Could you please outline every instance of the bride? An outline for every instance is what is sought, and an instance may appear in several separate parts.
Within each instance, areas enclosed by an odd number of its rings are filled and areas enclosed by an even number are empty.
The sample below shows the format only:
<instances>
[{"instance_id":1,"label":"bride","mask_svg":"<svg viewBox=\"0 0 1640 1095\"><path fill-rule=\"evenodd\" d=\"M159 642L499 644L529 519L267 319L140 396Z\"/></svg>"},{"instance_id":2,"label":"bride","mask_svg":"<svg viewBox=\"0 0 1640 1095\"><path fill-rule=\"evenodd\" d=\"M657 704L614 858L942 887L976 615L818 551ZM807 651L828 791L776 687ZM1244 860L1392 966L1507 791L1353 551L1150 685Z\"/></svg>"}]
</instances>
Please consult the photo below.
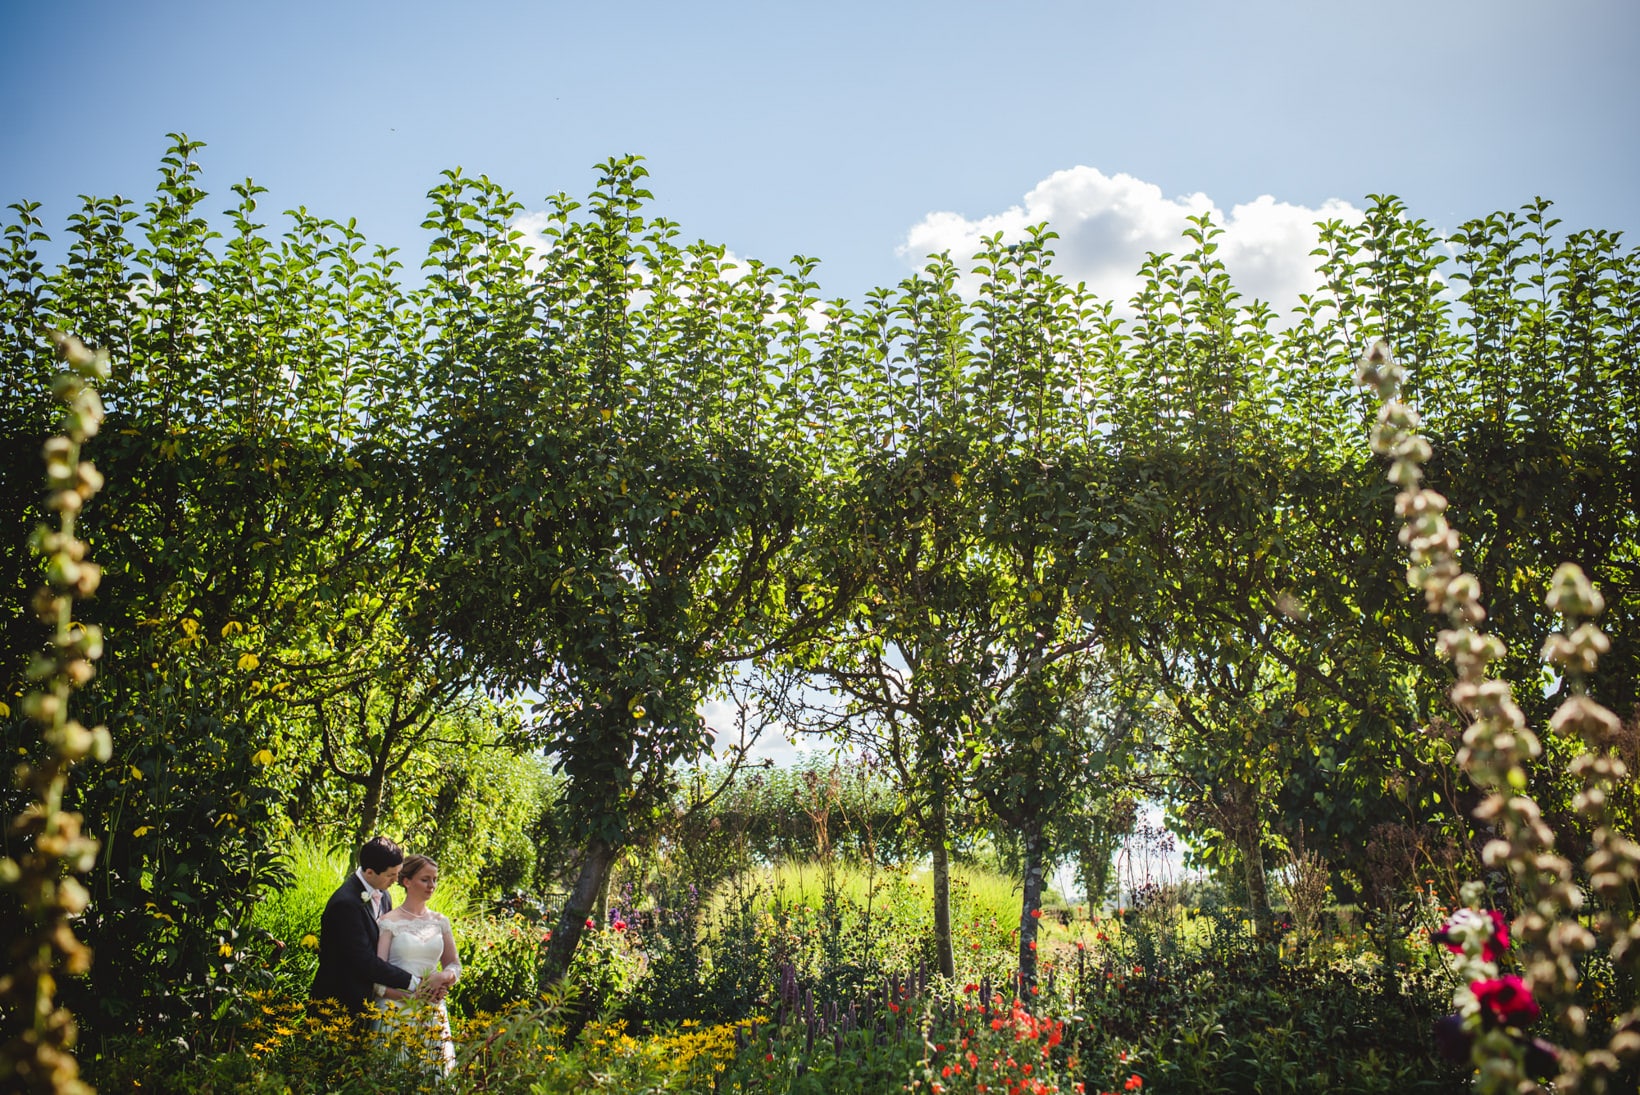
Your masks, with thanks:
<instances>
[{"instance_id":1,"label":"bride","mask_svg":"<svg viewBox=\"0 0 1640 1095\"><path fill-rule=\"evenodd\" d=\"M448 918L426 907L437 887L438 866L427 856L413 855L405 857L397 879L406 894L403 904L387 912L379 920L378 956L422 979L415 994L389 988L383 993L388 1009L383 1028L409 1037L413 1043L435 1053L446 1076L454 1068L455 1054L445 997L460 975L461 968Z\"/></svg>"}]
</instances>

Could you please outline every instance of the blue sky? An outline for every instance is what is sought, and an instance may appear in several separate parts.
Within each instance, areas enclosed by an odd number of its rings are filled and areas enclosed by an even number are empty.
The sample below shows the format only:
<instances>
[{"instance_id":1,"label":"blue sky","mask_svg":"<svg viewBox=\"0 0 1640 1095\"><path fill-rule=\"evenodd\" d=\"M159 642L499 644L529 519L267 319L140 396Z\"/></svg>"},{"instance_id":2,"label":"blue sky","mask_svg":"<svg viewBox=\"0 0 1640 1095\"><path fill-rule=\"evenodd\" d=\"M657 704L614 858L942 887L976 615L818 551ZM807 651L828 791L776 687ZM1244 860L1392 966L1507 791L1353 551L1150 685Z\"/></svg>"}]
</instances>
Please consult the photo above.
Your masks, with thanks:
<instances>
[{"instance_id":1,"label":"blue sky","mask_svg":"<svg viewBox=\"0 0 1640 1095\"><path fill-rule=\"evenodd\" d=\"M302 204L324 217L357 217L370 239L420 254L424 194L447 166L490 175L538 209L549 192L584 193L599 159L631 151L647 157L657 209L696 235L779 265L796 252L819 257L825 293L852 297L903 276L923 248L966 245L980 230L1012 230L1041 213L1079 241L1064 245L1076 275L1112 279L1149 246L1166 246L1184 209L1212 208L1243 225L1242 252L1278 267L1306 242L1292 227L1321 212L1361 207L1367 193L1393 192L1441 228L1545 194L1571 226L1639 230L1640 5L1629 0L1472 0L1084 2L666 3L194 3L2 1L7 33L0 195L43 200L48 227L58 231L80 192L147 198L170 130L208 141L200 160L214 196L248 174L272 190L264 210ZM1248 269L1257 290L1290 291L1291 271Z\"/></svg>"}]
</instances>

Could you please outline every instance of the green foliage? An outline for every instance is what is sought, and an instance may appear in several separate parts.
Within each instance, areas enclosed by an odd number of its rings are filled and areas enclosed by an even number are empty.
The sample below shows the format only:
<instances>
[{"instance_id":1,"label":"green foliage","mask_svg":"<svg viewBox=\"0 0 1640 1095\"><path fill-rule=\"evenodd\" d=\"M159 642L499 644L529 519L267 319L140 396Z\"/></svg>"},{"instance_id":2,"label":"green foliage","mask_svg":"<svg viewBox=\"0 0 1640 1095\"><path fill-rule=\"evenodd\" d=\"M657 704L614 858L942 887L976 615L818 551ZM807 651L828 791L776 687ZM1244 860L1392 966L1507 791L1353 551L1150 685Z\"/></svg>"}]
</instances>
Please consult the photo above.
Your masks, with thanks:
<instances>
[{"instance_id":1,"label":"green foliage","mask_svg":"<svg viewBox=\"0 0 1640 1095\"><path fill-rule=\"evenodd\" d=\"M448 171L431 193L424 287L410 288L396 256L298 206L270 233L248 179L218 221L208 217L196 142L174 136L153 200L91 199L69 219L65 262L47 271L38 206L19 201L0 243L1 518L23 528L42 512L29 467L50 425L40 341L46 324L89 332L118 360L99 457L111 485L81 516L81 534L110 573L90 611L109 649L83 710L116 728L113 763L69 794L104 849L81 926L100 955L89 981L66 986L98 1034L220 1025L297 954L245 929L259 898L278 889L291 836L386 829L435 854L478 904L503 891L534 888L558 914L546 956L537 933L471 980L474 1008L522 996L516 968L563 974L614 870L670 867L704 890L762 860L850 853L897 869L931 852L935 878L983 842L1019 854L1021 968L1046 866L1077 855L1090 882L1142 797L1163 798L1199 860L1231 872L1267 927L1266 865L1302 841L1331 864L1333 892L1367 906L1376 936L1394 941L1421 880L1453 878L1482 839L1454 770L1462 721L1415 599L1393 593L1401 562L1347 367L1364 338L1391 337L1412 363L1406 386L1430 423L1429 482L1452 500L1526 717L1541 720L1569 685L1530 660L1554 622L1536 598L1554 562L1573 553L1607 592L1609 650L1591 696L1624 713L1635 700L1636 252L1607 232L1560 232L1545 202L1470 222L1449 240L1384 197L1357 223L1323 226L1320 288L1290 317L1236 294L1207 218L1190 224L1178 253L1151 256L1127 312L1056 275L1047 228L926 269L857 303L818 301L812 260L731 268L724 252L653 216L637 160L606 162L588 199L550 198L545 236L526 241L513 195L488 179ZM672 923L670 1008L708 984L739 1008L770 971L746 917L773 916L791 950L840 985L890 961L849 941L860 900L834 887L819 907L747 903L698 968L689 927ZM758 717L869 743L864 772L766 773L715 796L716 775L688 775L711 743L701 706L760 686ZM17 686L39 641L20 609L34 564L3 552L0 669ZM1545 817L1584 841L1568 748L1524 770ZM959 924L939 882L932 895L933 958L954 973ZM1634 833L1636 794L1619 781L1609 801L1612 831ZM597 952L585 978L635 991ZM0 747L39 759L12 719Z\"/></svg>"},{"instance_id":2,"label":"green foliage","mask_svg":"<svg viewBox=\"0 0 1640 1095\"><path fill-rule=\"evenodd\" d=\"M111 654L91 699L98 716L121 728L107 775L78 789L76 802L105 846L83 927L101 956L83 999L99 1024L188 1022L192 1007L174 1004L207 993L221 936L244 920L259 891L278 878L272 842L278 797L260 776L278 754L282 683L276 658L306 625L291 609L340 597L369 570L368 549L340 534L359 513L360 462L345 450L368 410L344 392L364 375L345 364L363 302L350 251L333 249L332 229L298 212L282 249L257 236L255 186L240 186L232 239L213 252L217 234L201 215L196 143L179 137L163 161L158 193L138 214L118 201L90 201L70 225L75 238L63 267L34 285L35 320L16 314L7 335L21 347L35 343L43 316L91 317L123 362L109 384L108 470L122 485L86 516L91 543L117 559L95 605ZM20 670L15 646L6 654L7 672Z\"/></svg>"}]
</instances>

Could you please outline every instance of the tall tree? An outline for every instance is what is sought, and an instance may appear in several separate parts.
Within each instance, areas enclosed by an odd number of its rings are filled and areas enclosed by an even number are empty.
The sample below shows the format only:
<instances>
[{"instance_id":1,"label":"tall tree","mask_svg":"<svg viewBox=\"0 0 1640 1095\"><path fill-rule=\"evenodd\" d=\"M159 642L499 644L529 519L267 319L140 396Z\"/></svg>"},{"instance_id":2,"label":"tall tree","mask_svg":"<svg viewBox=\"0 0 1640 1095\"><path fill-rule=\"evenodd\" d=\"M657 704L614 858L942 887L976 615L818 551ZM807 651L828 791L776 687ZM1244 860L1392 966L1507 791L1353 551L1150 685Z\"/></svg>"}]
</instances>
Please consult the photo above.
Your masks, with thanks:
<instances>
[{"instance_id":1,"label":"tall tree","mask_svg":"<svg viewBox=\"0 0 1640 1095\"><path fill-rule=\"evenodd\" d=\"M416 555L400 549L419 524L406 518L391 452L409 425L420 367L409 353L395 263L382 251L367 259L357 230L295 211L284 235L270 238L257 218L260 187L243 182L223 234L205 216L197 142L174 135L155 197L138 212L119 199L92 199L70 220L73 239L62 267L47 276L25 252L33 227L18 235L6 276L27 289L5 307L17 348L38 340L40 321L99 328L93 339L113 349L117 368L107 387L106 471L114 485L84 515L85 534L111 565L91 611L107 637L108 659L86 702L114 729L114 763L103 780L77 788L79 806L104 846L82 926L104 959L92 968L93 1016L116 1023L188 1018L223 972L220 937L244 919L260 888L277 879L273 818L280 794L265 773L282 759L279 653L330 658L338 636L330 625L374 586L404 588L382 576ZM144 997L117 986L164 984L167 993ZM20 672L22 650L7 649L7 671ZM8 343L7 368L27 366Z\"/></svg>"},{"instance_id":2,"label":"tall tree","mask_svg":"<svg viewBox=\"0 0 1640 1095\"><path fill-rule=\"evenodd\" d=\"M803 582L799 551L818 514L806 385L796 383L809 343L813 290L806 261L788 276L758 265L733 272L720 247L678 245L672 224L645 219L642 165L627 158L606 163L586 210L562 195L554 199L545 242L532 250L510 223L519 206L497 185L452 174L434 193L437 240L429 261L436 364L420 464L434 489L444 557L428 597L429 623L496 690L527 689L539 696L530 733L568 776L567 794L583 843L582 863L550 945L543 977L563 975L618 851L646 837L669 807L679 762L695 761L712 743L698 709L741 662L787 643L829 610L830 594Z\"/></svg>"}]
</instances>

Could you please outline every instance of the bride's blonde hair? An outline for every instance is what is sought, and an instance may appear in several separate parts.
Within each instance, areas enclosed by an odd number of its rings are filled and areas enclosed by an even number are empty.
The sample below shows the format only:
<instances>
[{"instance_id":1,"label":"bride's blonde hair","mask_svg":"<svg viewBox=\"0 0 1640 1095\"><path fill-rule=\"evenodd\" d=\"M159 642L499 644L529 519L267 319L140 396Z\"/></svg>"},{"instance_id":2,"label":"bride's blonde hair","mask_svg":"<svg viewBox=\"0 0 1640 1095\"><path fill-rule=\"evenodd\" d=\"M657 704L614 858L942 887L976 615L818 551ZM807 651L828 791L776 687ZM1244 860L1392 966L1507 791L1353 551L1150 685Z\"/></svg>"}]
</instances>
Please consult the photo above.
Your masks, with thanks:
<instances>
[{"instance_id":1,"label":"bride's blonde hair","mask_svg":"<svg viewBox=\"0 0 1640 1095\"><path fill-rule=\"evenodd\" d=\"M400 886L412 879L426 867L437 869L437 863L427 856L416 854L406 857L401 864L398 879Z\"/></svg>"}]
</instances>

